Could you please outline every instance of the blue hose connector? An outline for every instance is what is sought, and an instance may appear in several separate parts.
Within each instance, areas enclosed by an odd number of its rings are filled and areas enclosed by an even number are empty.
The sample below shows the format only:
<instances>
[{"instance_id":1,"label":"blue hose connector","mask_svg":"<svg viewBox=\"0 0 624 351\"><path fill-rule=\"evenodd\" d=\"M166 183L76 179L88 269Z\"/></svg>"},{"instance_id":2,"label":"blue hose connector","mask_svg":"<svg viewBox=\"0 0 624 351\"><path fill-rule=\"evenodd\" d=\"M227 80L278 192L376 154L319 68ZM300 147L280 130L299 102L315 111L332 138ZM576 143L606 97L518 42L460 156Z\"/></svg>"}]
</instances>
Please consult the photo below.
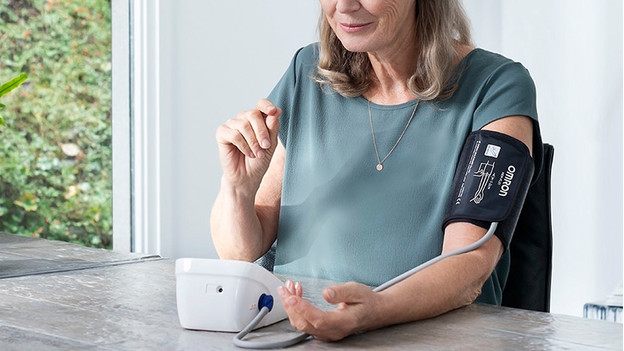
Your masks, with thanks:
<instances>
[{"instance_id":1,"label":"blue hose connector","mask_svg":"<svg viewBox=\"0 0 624 351\"><path fill-rule=\"evenodd\" d=\"M260 311L263 307L267 307L269 311L271 311L273 307L274 301L272 296L271 295L267 295L263 293L260 297L258 303L258 308Z\"/></svg>"}]
</instances>

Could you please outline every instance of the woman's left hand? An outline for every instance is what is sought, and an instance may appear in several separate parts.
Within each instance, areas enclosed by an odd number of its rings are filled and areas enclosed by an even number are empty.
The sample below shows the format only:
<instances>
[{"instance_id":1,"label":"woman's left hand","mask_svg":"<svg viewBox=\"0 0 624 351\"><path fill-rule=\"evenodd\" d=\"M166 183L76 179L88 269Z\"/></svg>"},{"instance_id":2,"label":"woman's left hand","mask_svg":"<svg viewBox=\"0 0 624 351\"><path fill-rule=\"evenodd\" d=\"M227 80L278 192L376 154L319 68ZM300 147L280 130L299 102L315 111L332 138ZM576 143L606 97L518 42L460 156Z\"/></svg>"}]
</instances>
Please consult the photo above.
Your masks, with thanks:
<instances>
[{"instance_id":1,"label":"woman's left hand","mask_svg":"<svg viewBox=\"0 0 624 351\"><path fill-rule=\"evenodd\" d=\"M381 320L380 312L381 296L377 293L373 292L369 286L352 282L329 287L323 290L323 296L326 301L337 306L334 310L326 311L318 309L302 298L302 288L300 284L287 281L285 285L278 289L285 310L289 317L291 325L296 329L311 335L320 340L327 341L337 341L356 332L370 329Z\"/></svg>"}]
</instances>

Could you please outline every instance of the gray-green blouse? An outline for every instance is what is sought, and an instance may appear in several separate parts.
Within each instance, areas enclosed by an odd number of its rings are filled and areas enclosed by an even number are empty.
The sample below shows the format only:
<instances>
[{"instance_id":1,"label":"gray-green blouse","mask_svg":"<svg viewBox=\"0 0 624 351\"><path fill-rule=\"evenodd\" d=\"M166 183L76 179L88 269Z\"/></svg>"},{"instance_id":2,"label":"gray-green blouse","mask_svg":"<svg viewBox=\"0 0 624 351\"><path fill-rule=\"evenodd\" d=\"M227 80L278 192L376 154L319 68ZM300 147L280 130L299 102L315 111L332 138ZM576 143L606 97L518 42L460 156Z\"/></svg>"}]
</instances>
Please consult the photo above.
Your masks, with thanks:
<instances>
[{"instance_id":1,"label":"gray-green blouse","mask_svg":"<svg viewBox=\"0 0 624 351\"><path fill-rule=\"evenodd\" d=\"M511 115L525 115L537 121L535 86L529 74L522 65L499 55L477 48L467 55L458 67L461 71L459 87L450 99L440 102L420 102L413 119L401 141L383 164L383 171L376 171L377 159L373 142L367 100L361 97L346 98L326 87L322 88L312 78L315 74L318 46L313 44L298 50L287 71L269 96L270 100L284 111L280 120L280 139L286 149L286 157L274 270L278 273L309 276L340 281L357 281L374 287L440 254L443 240L442 219L458 158L467 135L494 120ZM383 159L394 145L404 129L417 101L411 101L400 105L386 106L371 104L371 113L379 155ZM485 285L479 301L499 304L509 265L509 257L504 257L495 272ZM536 122L535 145L542 145Z\"/></svg>"}]
</instances>

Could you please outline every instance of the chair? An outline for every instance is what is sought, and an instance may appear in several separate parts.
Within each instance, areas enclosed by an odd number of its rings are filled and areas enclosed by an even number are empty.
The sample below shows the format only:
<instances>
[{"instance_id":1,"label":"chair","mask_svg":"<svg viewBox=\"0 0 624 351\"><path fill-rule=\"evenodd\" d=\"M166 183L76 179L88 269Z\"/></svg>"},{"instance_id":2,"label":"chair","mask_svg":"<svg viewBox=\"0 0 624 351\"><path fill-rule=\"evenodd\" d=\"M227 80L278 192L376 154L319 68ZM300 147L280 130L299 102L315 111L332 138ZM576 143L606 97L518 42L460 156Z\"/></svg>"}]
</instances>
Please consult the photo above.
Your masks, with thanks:
<instances>
[{"instance_id":1,"label":"chair","mask_svg":"<svg viewBox=\"0 0 624 351\"><path fill-rule=\"evenodd\" d=\"M546 312L550 312L550 302L552 259L551 189L551 174L554 151L553 145L543 144L544 148L543 168L535 182L529 189L509 248L511 261L509 273L502 297L502 305L517 308Z\"/></svg>"}]
</instances>

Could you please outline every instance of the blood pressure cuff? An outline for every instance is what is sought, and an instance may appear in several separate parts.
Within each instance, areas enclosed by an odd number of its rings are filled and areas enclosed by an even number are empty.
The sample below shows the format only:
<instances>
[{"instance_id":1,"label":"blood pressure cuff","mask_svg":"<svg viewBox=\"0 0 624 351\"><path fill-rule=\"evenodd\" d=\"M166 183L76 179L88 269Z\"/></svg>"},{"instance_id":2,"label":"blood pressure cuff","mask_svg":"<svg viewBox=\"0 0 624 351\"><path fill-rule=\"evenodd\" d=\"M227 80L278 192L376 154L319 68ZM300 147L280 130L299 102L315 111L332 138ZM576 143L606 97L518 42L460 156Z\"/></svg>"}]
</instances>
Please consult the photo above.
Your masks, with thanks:
<instances>
[{"instance_id":1,"label":"blood pressure cuff","mask_svg":"<svg viewBox=\"0 0 624 351\"><path fill-rule=\"evenodd\" d=\"M481 130L470 133L465 143L456 170L450 195L443 222L443 229L452 222L469 222L488 229L492 221L499 223L495 234L501 241L505 249L508 248L529 187L535 167L528 148L524 143L508 135L492 131Z\"/></svg>"}]
</instances>

